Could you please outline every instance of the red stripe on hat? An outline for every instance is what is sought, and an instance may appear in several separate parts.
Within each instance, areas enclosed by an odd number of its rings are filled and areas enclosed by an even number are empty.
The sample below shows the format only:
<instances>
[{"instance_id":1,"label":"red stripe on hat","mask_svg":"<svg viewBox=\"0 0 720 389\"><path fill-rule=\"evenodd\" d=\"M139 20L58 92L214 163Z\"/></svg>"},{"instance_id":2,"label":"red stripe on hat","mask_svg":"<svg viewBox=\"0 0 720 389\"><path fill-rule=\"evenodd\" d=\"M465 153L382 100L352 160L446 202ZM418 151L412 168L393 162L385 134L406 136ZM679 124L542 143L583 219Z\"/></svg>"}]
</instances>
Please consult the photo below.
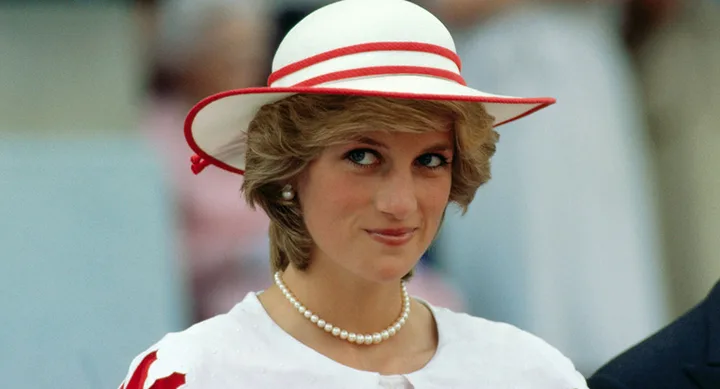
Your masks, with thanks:
<instances>
[{"instance_id":1,"label":"red stripe on hat","mask_svg":"<svg viewBox=\"0 0 720 389\"><path fill-rule=\"evenodd\" d=\"M311 87L329 82L353 78L368 76L398 74L429 75L430 76L444 78L458 83L462 85L466 85L465 80L459 75L453 72L441 69L427 67L407 66L380 66L376 67L371 67L352 69L330 73L309 79L293 86L295 87Z\"/></svg>"},{"instance_id":2,"label":"red stripe on hat","mask_svg":"<svg viewBox=\"0 0 720 389\"><path fill-rule=\"evenodd\" d=\"M382 51L409 51L430 53L440 55L453 61L457 66L460 71L462 67L461 58L453 51L444 47L432 44L416 42L374 42L369 43L354 45L328 51L305 59L286 66L272 73L268 79L268 86L272 85L275 81L286 76L313 65L332 59L344 56L349 55L367 52Z\"/></svg>"}]
</instances>

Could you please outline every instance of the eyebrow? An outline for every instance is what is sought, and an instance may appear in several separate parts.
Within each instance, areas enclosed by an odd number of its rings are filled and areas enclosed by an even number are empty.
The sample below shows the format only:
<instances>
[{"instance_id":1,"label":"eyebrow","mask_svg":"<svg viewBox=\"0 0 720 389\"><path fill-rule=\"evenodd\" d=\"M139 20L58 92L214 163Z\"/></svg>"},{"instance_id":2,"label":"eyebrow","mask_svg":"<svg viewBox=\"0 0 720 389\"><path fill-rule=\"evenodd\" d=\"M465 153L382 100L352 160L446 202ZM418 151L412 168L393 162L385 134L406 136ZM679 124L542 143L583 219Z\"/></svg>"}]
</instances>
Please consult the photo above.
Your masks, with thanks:
<instances>
[{"instance_id":1,"label":"eyebrow","mask_svg":"<svg viewBox=\"0 0 720 389\"><path fill-rule=\"evenodd\" d=\"M389 149L389 147L385 144L369 137L362 136L355 139L356 142L371 146L375 146L376 147L385 149Z\"/></svg>"},{"instance_id":2,"label":"eyebrow","mask_svg":"<svg viewBox=\"0 0 720 389\"><path fill-rule=\"evenodd\" d=\"M424 149L422 152L423 154L427 153L440 152L454 152L454 147L450 144L447 142L442 142L437 144L436 144Z\"/></svg>"},{"instance_id":3,"label":"eyebrow","mask_svg":"<svg viewBox=\"0 0 720 389\"><path fill-rule=\"evenodd\" d=\"M421 152L422 154L436 152L454 152L454 147L449 142L443 141L436 144L430 146L426 148ZM379 141L369 137L363 136L358 138L355 140L359 143L384 149L390 149L387 145Z\"/></svg>"}]
</instances>

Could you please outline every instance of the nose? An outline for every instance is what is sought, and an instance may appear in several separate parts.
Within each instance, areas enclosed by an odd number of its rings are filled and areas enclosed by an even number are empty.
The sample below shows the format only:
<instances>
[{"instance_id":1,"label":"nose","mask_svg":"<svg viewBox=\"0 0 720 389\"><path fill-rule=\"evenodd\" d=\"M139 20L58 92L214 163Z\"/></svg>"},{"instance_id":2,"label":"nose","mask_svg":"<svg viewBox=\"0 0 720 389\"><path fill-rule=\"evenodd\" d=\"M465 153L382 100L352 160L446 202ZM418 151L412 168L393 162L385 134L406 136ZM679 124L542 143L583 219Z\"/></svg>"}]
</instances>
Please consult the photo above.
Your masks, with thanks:
<instances>
[{"instance_id":1,"label":"nose","mask_svg":"<svg viewBox=\"0 0 720 389\"><path fill-rule=\"evenodd\" d=\"M418 204L415 185L412 172L403 172L395 170L385 174L376 192L376 197L375 201L377 209L384 214L396 220L405 220L417 210Z\"/></svg>"}]
</instances>

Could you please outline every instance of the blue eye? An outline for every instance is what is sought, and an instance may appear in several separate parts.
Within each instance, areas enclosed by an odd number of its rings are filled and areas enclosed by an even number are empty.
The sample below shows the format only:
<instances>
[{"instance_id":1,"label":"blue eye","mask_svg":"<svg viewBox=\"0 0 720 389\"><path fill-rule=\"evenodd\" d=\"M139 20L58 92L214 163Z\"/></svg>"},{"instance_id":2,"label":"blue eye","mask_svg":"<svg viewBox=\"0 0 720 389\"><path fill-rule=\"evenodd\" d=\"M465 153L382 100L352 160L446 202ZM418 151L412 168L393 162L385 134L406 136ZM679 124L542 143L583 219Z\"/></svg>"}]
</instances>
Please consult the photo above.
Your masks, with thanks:
<instances>
[{"instance_id":1,"label":"blue eye","mask_svg":"<svg viewBox=\"0 0 720 389\"><path fill-rule=\"evenodd\" d=\"M436 154L424 154L417 159L417 162L421 165L432 169L441 167L447 164L447 160L444 156Z\"/></svg>"},{"instance_id":2,"label":"blue eye","mask_svg":"<svg viewBox=\"0 0 720 389\"><path fill-rule=\"evenodd\" d=\"M349 152L345 157L351 162L361 166L370 166L375 164L378 162L378 158L373 151L365 149L357 149Z\"/></svg>"}]
</instances>

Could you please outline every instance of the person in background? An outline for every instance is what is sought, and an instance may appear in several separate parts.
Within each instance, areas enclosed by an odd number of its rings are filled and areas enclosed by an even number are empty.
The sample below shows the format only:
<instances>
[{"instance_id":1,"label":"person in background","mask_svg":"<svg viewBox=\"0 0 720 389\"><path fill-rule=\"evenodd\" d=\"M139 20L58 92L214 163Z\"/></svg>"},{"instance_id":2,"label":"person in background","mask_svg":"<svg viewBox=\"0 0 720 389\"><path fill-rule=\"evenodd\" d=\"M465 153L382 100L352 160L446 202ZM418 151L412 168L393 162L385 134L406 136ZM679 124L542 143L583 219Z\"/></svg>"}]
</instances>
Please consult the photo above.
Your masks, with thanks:
<instances>
[{"instance_id":1,"label":"person in background","mask_svg":"<svg viewBox=\"0 0 720 389\"><path fill-rule=\"evenodd\" d=\"M674 288L674 311L688 311L657 333L617 357L596 372L587 382L592 389L720 389L720 262L717 258L718 249L720 182L715 170L720 164L720 156L717 151L720 147L720 115L717 108L720 104L720 71L717 65L720 61L720 3L709 0L666 0L658 1L636 0L628 3L627 41L635 54L644 88L658 166L664 173L661 178L664 209L667 255ZM711 292L697 305L690 307L708 292L711 287Z\"/></svg>"},{"instance_id":2,"label":"person in background","mask_svg":"<svg viewBox=\"0 0 720 389\"><path fill-rule=\"evenodd\" d=\"M155 89L146 105L147 111L143 126L147 135L165 162L174 192L170 194L177 206L183 264L190 280L194 298L195 320L201 320L227 310L249 291L261 289L267 285L259 281L269 270L265 260L267 253L267 217L263 212L251 210L240 198L241 179L226 176L217 171L210 171L197 178L185 167L190 153L183 132L183 119L193 104L203 97L227 88L242 88L264 84L272 34L270 15L262 0L168 0L159 4L155 18L157 39L153 51L157 67Z\"/></svg>"},{"instance_id":3,"label":"person in background","mask_svg":"<svg viewBox=\"0 0 720 389\"><path fill-rule=\"evenodd\" d=\"M659 172L660 199L664 233L665 255L672 295L672 315L676 316L688 310L708 292L720 274L720 262L717 257L720 247L720 178L716 171L720 165L720 50L720 2L713 0L636 0L627 5L633 10L626 35L634 53L644 94L655 163Z\"/></svg>"},{"instance_id":4,"label":"person in background","mask_svg":"<svg viewBox=\"0 0 720 389\"><path fill-rule=\"evenodd\" d=\"M615 354L666 324L666 308L654 192L655 184L636 80L620 38L620 3L604 1L433 0L437 13L457 29L458 52L466 59L463 73L469 83L506 91L515 95L551 93L563 106L538 114L538 121L510 124L497 145L503 152L493 159L494 179L478 192L478 199L464 217L449 212L433 253L453 279L457 280L471 304L471 313L509 322L549 340L574 361L580 370L588 375Z\"/></svg>"}]
</instances>

